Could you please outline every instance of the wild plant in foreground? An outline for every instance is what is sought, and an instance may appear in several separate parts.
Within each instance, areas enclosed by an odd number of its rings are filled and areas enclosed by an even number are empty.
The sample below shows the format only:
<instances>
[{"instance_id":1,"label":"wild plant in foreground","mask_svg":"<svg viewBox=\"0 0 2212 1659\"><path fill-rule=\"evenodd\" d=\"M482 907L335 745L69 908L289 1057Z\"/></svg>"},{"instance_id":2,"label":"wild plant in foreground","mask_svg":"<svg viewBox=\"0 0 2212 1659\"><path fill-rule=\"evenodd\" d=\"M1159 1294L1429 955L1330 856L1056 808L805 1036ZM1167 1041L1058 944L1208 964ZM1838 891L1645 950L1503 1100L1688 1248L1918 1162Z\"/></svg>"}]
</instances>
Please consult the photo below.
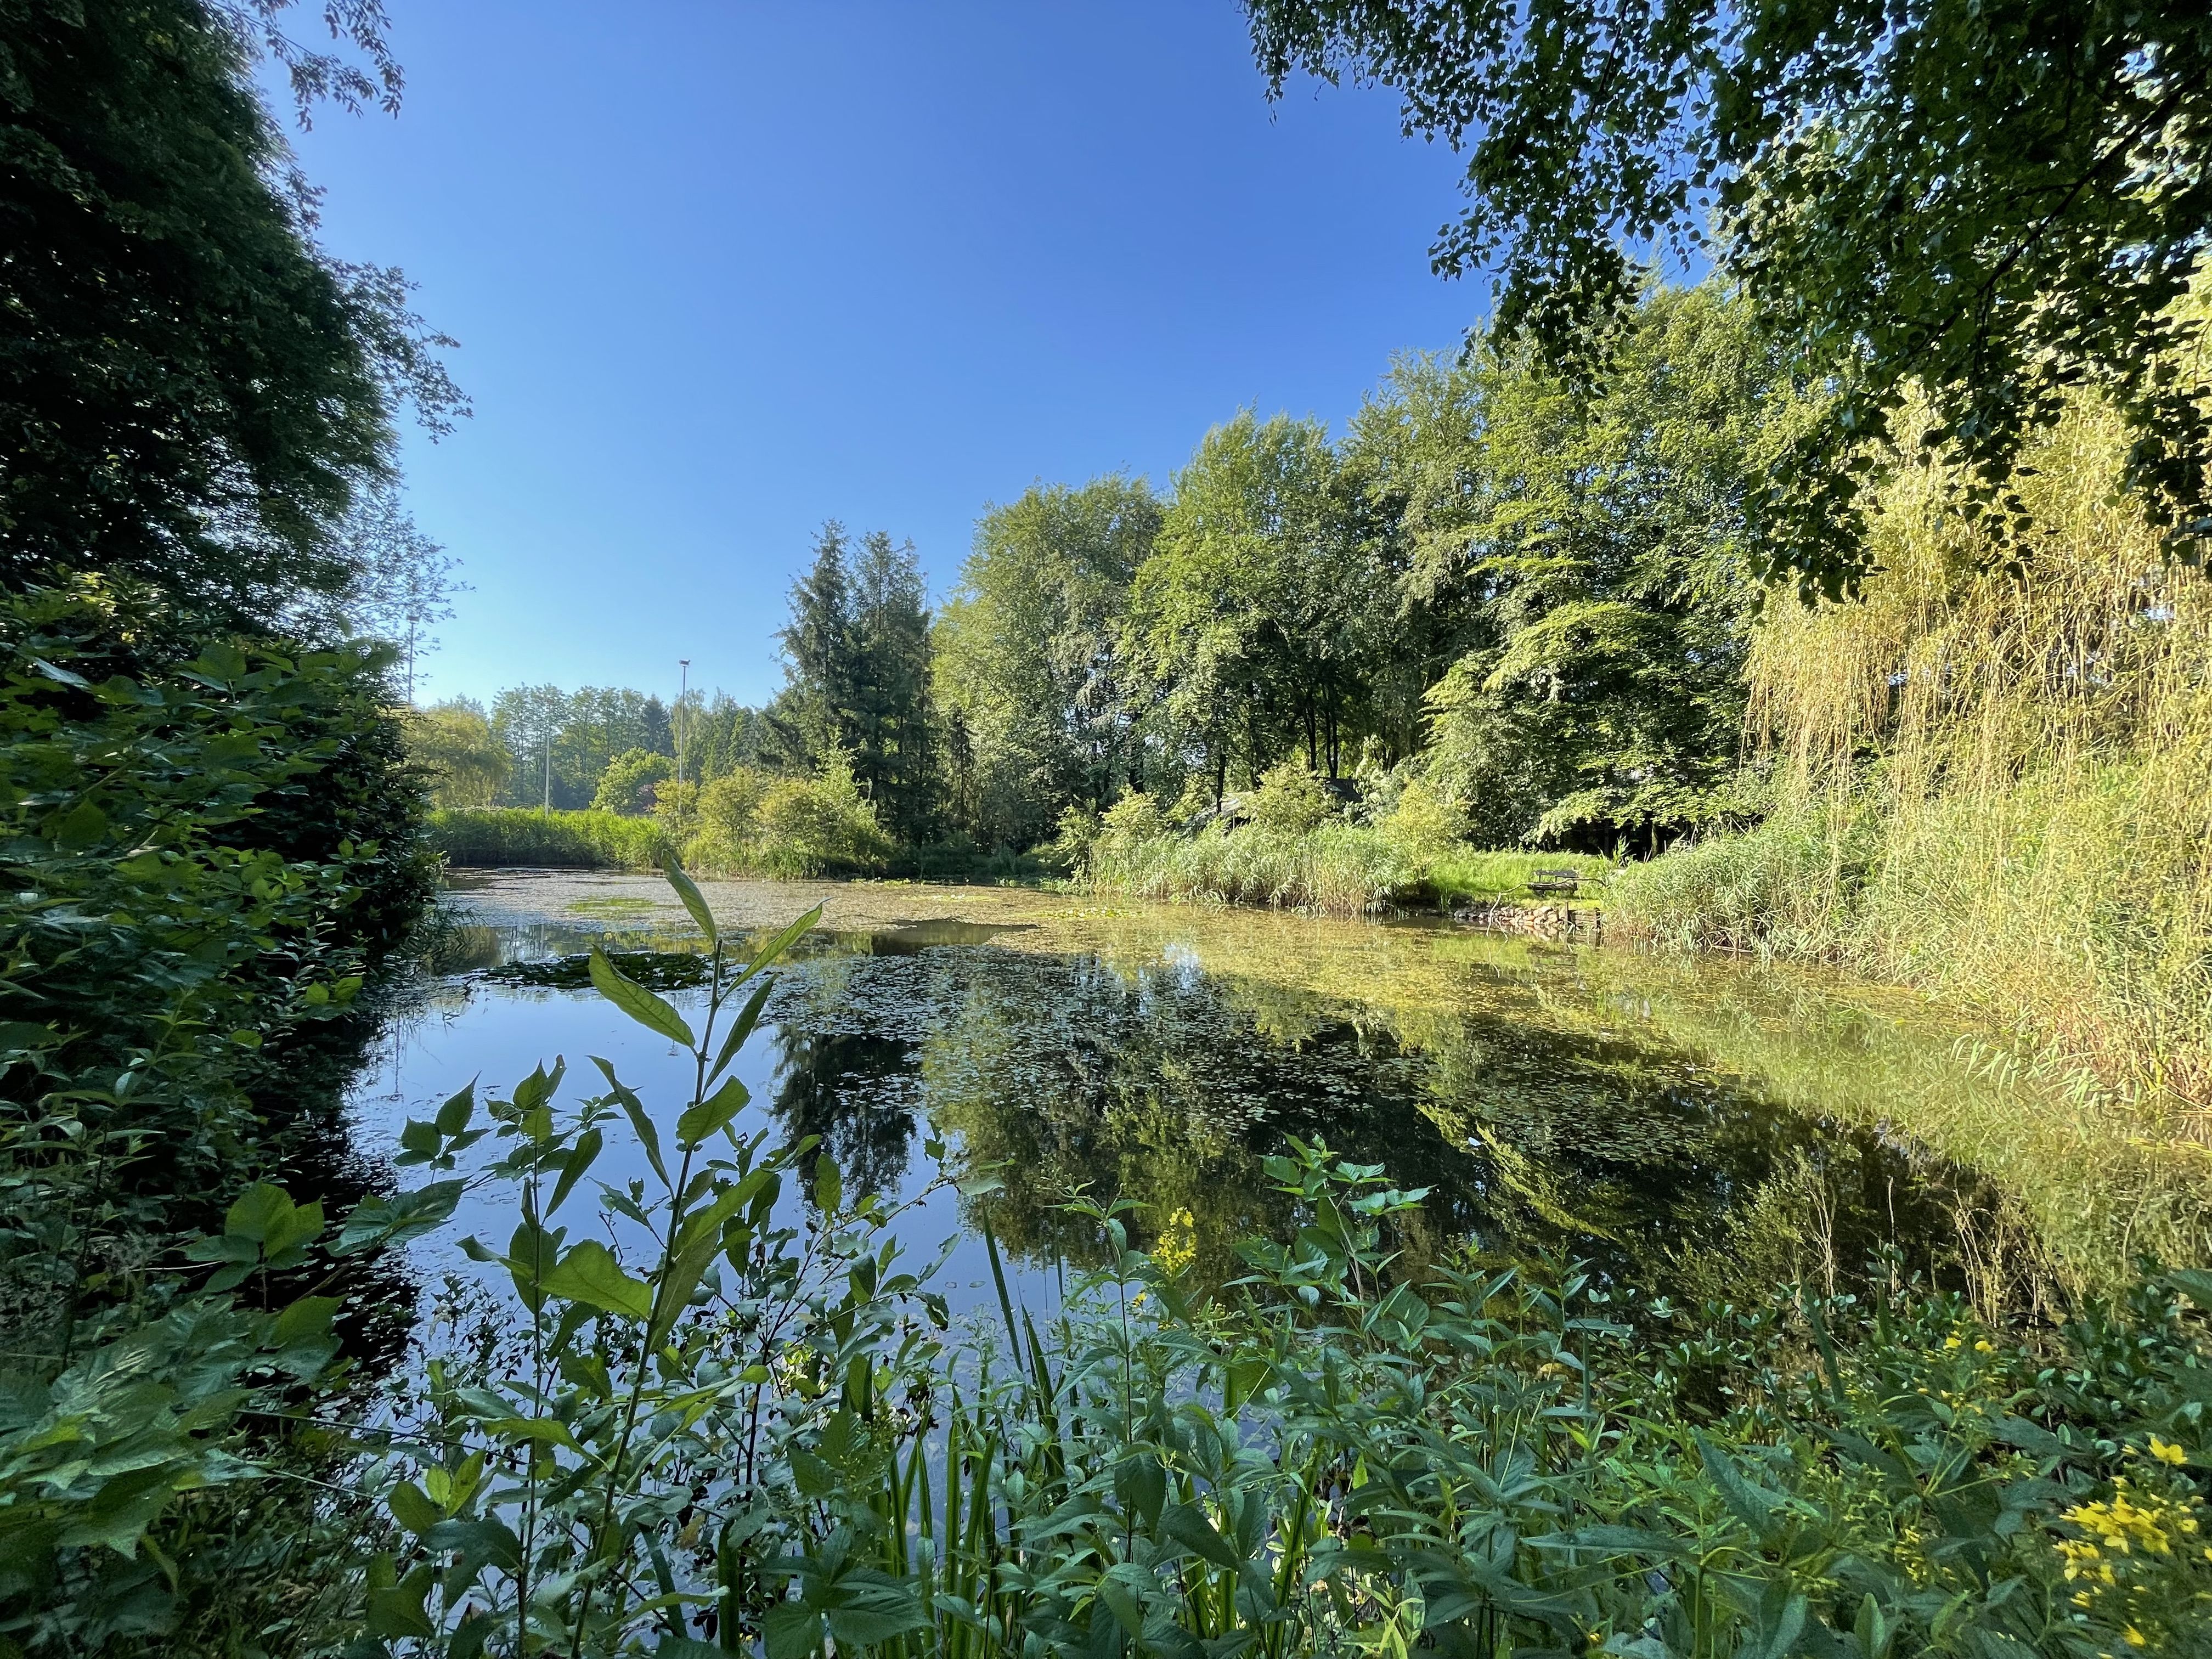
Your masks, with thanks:
<instances>
[{"instance_id":1,"label":"wild plant in foreground","mask_svg":"<svg viewBox=\"0 0 2212 1659\"><path fill-rule=\"evenodd\" d=\"M1956 1299L1776 1297L1690 1319L1575 1270L1464 1251L1412 1273L1387 1242L1416 1194L1300 1142L1266 1164L1297 1220L1291 1237L1246 1241L1243 1278L1208 1290L1181 1250L1131 1249L1122 1203L1073 1200L1071 1218L1097 1231L1105 1261L1041 1328L998 1279L1003 1334L954 1337L927 1275L898 1272L881 1203L845 1203L834 1166L817 1160L811 1224L781 1222L776 1199L809 1152L735 1133L745 1093L728 1071L766 1002L767 968L799 928L734 969L696 888L672 878L714 948L704 1027L596 959L599 991L694 1056L696 1084L671 1131L605 1066L605 1093L556 1114L560 1068L534 1073L477 1126L469 1094L410 1133L410 1158L442 1166L487 1133L505 1143L489 1177L513 1183L519 1222L504 1249L471 1249L504 1271L520 1310L506 1367L433 1361L428 1413L385 1465L386 1502L407 1544L370 1568L366 1654L711 1655L975 1659L1068 1651L1175 1656L1607 1652L1625 1656L2108 1655L2132 1646L2186 1653L2212 1644L2212 1554L2199 1542L2212 1382L2195 1306L2212 1307L2212 1274L2178 1272L2055 1334L1996 1331ZM640 1139L654 1180L597 1188L605 1236L573 1238L564 1218L617 1115Z\"/></svg>"}]
</instances>

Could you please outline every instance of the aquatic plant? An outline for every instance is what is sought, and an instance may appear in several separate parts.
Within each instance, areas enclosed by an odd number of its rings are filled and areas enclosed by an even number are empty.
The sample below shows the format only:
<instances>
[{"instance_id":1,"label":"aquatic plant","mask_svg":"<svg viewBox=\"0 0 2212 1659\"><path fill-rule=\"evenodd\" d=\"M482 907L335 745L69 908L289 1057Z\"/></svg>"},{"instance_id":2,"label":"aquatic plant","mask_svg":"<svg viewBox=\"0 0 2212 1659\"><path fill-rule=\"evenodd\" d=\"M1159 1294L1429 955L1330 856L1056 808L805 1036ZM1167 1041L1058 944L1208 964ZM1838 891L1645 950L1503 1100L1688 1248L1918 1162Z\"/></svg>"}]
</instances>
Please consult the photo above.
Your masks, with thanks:
<instances>
[{"instance_id":1,"label":"aquatic plant","mask_svg":"<svg viewBox=\"0 0 2212 1659\"><path fill-rule=\"evenodd\" d=\"M1070 1221L1095 1231L1099 1262L1042 1327L1012 1300L991 1241L1000 1328L951 1329L927 1273L901 1271L877 1199L848 1200L835 1164L817 1160L809 1223L780 1223L775 1194L813 1149L738 1137L732 1062L762 1010L778 940L743 969L727 964L704 899L678 878L716 963L702 1027L597 958L592 981L617 1006L693 1054L696 1082L671 1127L603 1066L605 1092L556 1113L560 1067L532 1073L477 1124L470 1095L410 1133L411 1156L438 1168L487 1133L505 1148L487 1172L517 1194L519 1223L506 1246L471 1245L513 1288L514 1340L432 1364L428 1412L395 1443L380 1489L404 1542L368 1570L368 1652L814 1654L1200 1653L1608 1651L1625 1655L2113 1653L2131 1644L2183 1651L2212 1637L2212 1554L2182 1544L2206 1497L2208 1273L2179 1272L2049 1328L2007 1328L1902 1282L1863 1300L1796 1289L1684 1315L1564 1262L1495 1258L1472 1243L1413 1264L1395 1241L1421 1198L1310 1141L1266 1162L1293 1226L1242 1243L1243 1274L1212 1292L1194 1277L1185 1218L1165 1217L1159 1249L1131 1248L1126 1204L1071 1198ZM645 1149L655 1181L598 1188L605 1225L581 1239L555 1221L623 1121Z\"/></svg>"}]
</instances>

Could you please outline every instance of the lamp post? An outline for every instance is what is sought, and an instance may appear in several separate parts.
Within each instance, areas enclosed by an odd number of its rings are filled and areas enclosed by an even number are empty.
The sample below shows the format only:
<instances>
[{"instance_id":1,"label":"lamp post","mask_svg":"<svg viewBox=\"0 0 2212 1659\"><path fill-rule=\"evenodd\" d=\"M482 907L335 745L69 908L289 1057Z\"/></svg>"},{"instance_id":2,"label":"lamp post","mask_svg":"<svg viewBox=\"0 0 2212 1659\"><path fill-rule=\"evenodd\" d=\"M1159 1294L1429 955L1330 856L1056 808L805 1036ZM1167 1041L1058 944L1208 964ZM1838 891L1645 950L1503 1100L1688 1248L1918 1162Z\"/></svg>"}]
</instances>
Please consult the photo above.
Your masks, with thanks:
<instances>
[{"instance_id":1,"label":"lamp post","mask_svg":"<svg viewBox=\"0 0 2212 1659\"><path fill-rule=\"evenodd\" d=\"M678 659L681 673L679 696L676 711L675 737L677 751L676 775L679 782L684 780L687 746L688 722L686 716L689 659Z\"/></svg>"}]
</instances>

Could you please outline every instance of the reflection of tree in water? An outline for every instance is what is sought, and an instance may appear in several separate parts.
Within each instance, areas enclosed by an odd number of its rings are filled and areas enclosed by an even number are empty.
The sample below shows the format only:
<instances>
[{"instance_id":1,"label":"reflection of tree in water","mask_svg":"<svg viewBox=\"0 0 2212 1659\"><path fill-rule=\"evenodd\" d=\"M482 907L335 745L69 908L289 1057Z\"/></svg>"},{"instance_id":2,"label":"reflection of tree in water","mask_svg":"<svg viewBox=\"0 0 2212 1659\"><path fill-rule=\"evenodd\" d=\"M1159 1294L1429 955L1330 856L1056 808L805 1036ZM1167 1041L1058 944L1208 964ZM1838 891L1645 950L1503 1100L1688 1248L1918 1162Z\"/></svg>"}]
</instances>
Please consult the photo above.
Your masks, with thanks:
<instances>
[{"instance_id":1,"label":"reflection of tree in water","mask_svg":"<svg viewBox=\"0 0 2212 1659\"><path fill-rule=\"evenodd\" d=\"M896 1190L908 1159L919 1097L919 1077L910 1046L902 1040L862 1034L811 1032L786 1024L777 1028L778 1088L771 1109L790 1140L813 1134L837 1165L848 1193L854 1194Z\"/></svg>"},{"instance_id":2,"label":"reflection of tree in water","mask_svg":"<svg viewBox=\"0 0 2212 1659\"><path fill-rule=\"evenodd\" d=\"M1893 1243L1918 1268L1932 1269L1954 1249L1953 1172L1873 1133L1810 1121L1649 1044L1481 1009L1407 1017L1280 987L1205 975L1169 960L1133 969L983 947L830 964L775 1017L794 1036L777 1109L794 1132L823 1133L854 1182L895 1182L911 1135L913 1055L930 1116L977 1158L1000 1165L1005 1185L988 1209L1002 1242L1031 1257L1096 1258L1097 1242L1059 1209L1074 1189L1139 1201L1131 1231L1141 1243L1180 1210L1192 1215L1203 1275L1234 1277L1237 1240L1291 1231L1297 1222L1261 1164L1290 1136L1323 1139L1348 1159L1382 1165L1394 1184L1432 1189L1407 1247L1416 1257L1470 1233L1497 1249L1569 1252L1653 1292L1739 1295L1804 1271L1852 1271Z\"/></svg>"}]
</instances>

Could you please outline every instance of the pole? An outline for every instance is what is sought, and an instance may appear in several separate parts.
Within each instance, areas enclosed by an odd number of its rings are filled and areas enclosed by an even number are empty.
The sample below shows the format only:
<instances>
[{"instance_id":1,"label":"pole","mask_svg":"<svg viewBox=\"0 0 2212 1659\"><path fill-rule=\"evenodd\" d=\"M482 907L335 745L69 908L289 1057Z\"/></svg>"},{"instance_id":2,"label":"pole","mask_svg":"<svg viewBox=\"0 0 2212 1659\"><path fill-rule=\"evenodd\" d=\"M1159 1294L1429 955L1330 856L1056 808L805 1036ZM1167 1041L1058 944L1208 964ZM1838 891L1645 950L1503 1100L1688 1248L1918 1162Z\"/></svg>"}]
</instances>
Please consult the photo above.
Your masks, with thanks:
<instances>
[{"instance_id":1,"label":"pole","mask_svg":"<svg viewBox=\"0 0 2212 1659\"><path fill-rule=\"evenodd\" d=\"M677 752L676 778L679 782L684 780L688 727L686 715L689 659L678 659L681 672L679 697L676 711L675 735Z\"/></svg>"}]
</instances>

